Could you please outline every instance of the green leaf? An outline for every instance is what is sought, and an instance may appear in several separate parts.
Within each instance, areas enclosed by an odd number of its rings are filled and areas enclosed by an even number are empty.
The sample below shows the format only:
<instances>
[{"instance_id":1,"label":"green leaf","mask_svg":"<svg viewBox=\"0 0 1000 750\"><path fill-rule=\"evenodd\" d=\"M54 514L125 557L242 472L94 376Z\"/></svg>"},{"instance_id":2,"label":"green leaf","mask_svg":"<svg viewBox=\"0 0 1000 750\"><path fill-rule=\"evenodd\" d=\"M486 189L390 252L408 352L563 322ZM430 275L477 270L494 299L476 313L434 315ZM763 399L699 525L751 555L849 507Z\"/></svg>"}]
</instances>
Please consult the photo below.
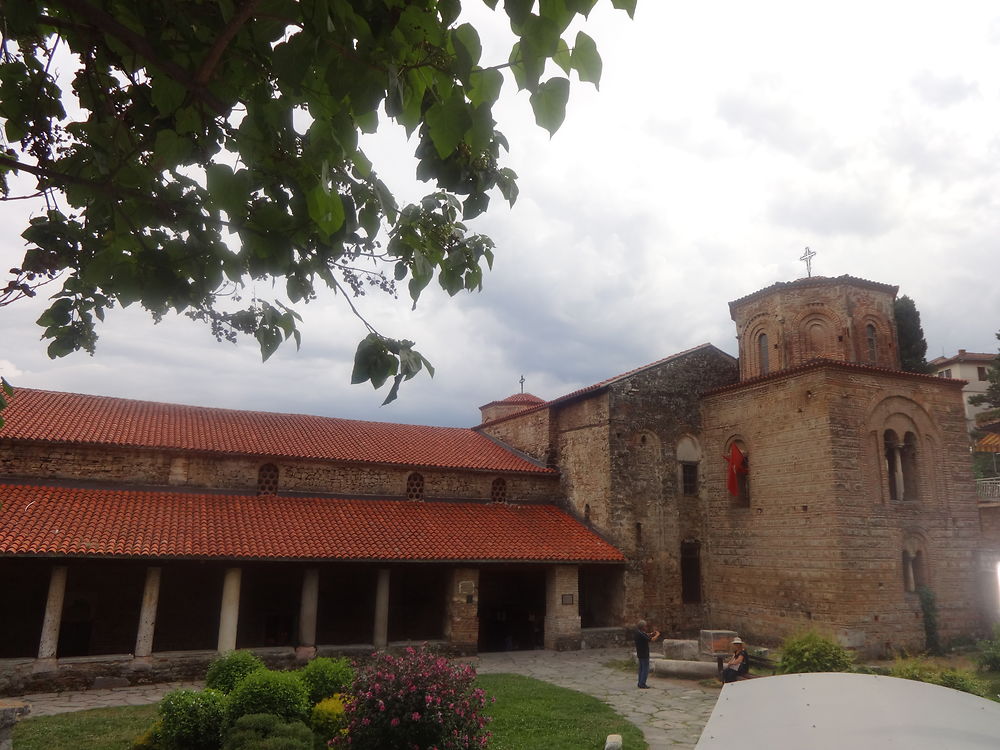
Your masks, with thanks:
<instances>
[{"instance_id":1,"label":"green leaf","mask_svg":"<svg viewBox=\"0 0 1000 750\"><path fill-rule=\"evenodd\" d=\"M625 10L628 14L630 18L634 18L635 9L636 9L637 0L612 0L612 5L617 9Z\"/></svg>"},{"instance_id":2,"label":"green leaf","mask_svg":"<svg viewBox=\"0 0 1000 750\"><path fill-rule=\"evenodd\" d=\"M595 88L599 88L599 83L602 72L602 61L597 49L596 44L592 38L580 30L577 35L575 45L572 52L572 67L577 70L580 80L594 83Z\"/></svg>"},{"instance_id":3,"label":"green leaf","mask_svg":"<svg viewBox=\"0 0 1000 750\"><path fill-rule=\"evenodd\" d=\"M504 0L504 9L511 21L512 25L519 26L529 17L535 0Z\"/></svg>"},{"instance_id":4,"label":"green leaf","mask_svg":"<svg viewBox=\"0 0 1000 750\"><path fill-rule=\"evenodd\" d=\"M150 89L150 96L153 104L161 115L169 116L183 104L189 92L186 87L164 74L157 74L152 77Z\"/></svg>"},{"instance_id":5,"label":"green leaf","mask_svg":"<svg viewBox=\"0 0 1000 750\"><path fill-rule=\"evenodd\" d=\"M280 345L283 339L280 330L275 326L265 326L262 324L255 333L255 337L260 345L262 360L266 362L277 349Z\"/></svg>"},{"instance_id":6,"label":"green leaf","mask_svg":"<svg viewBox=\"0 0 1000 750\"><path fill-rule=\"evenodd\" d=\"M433 105L427 112L425 119L430 137L440 158L443 159L451 155L462 141L472 124L472 118L467 104L460 92L456 89L448 100Z\"/></svg>"},{"instance_id":7,"label":"green leaf","mask_svg":"<svg viewBox=\"0 0 1000 750\"><path fill-rule=\"evenodd\" d=\"M530 95L530 103L534 112L537 124L550 132L550 136L555 133L564 121L569 94L569 80L561 77L554 77L541 84L536 92Z\"/></svg>"},{"instance_id":8,"label":"green leaf","mask_svg":"<svg viewBox=\"0 0 1000 750\"><path fill-rule=\"evenodd\" d=\"M558 43L558 47L556 52L553 56L553 60L568 76L572 68L572 58L570 49L564 40L560 39Z\"/></svg>"},{"instance_id":9,"label":"green leaf","mask_svg":"<svg viewBox=\"0 0 1000 750\"><path fill-rule=\"evenodd\" d=\"M0 389L8 396L14 396L14 389L8 381L4 377L0 377Z\"/></svg>"},{"instance_id":10,"label":"green leaf","mask_svg":"<svg viewBox=\"0 0 1000 750\"><path fill-rule=\"evenodd\" d=\"M467 80L474 66L478 65L482 52L482 48L478 32L470 23L464 23L452 31L452 41L456 55L455 69L460 80Z\"/></svg>"},{"instance_id":11,"label":"green leaf","mask_svg":"<svg viewBox=\"0 0 1000 750\"><path fill-rule=\"evenodd\" d=\"M482 69L471 72L471 86L468 92L469 99L473 106L478 108L486 102L491 105L497 101L502 88L503 76L499 70L493 69Z\"/></svg>"},{"instance_id":12,"label":"green leaf","mask_svg":"<svg viewBox=\"0 0 1000 750\"><path fill-rule=\"evenodd\" d=\"M345 218L344 205L338 192L329 190L325 185L320 184L305 192L309 216L316 224L320 231L327 239L343 226Z\"/></svg>"}]
</instances>

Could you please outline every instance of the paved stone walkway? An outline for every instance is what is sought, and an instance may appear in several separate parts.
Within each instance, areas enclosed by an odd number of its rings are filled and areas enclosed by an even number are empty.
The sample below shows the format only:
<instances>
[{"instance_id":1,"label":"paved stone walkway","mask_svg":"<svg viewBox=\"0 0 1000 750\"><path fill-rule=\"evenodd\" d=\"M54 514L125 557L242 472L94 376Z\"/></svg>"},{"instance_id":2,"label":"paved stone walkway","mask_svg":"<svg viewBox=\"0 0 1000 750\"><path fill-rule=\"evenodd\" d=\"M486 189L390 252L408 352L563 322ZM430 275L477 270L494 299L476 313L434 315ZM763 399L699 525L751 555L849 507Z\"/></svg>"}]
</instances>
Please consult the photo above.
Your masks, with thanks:
<instances>
[{"instance_id":1,"label":"paved stone walkway","mask_svg":"<svg viewBox=\"0 0 1000 750\"><path fill-rule=\"evenodd\" d=\"M636 687L636 673L604 665L610 662L619 662L630 659L631 651L625 648L610 648L570 652L530 651L482 654L473 660L480 673L515 673L525 675L591 695L607 703L642 730L651 750L677 750L681 748L694 748L719 696L720 690L700 687L697 682L667 679L651 675L648 681L649 690L641 690Z\"/></svg>"},{"instance_id":2,"label":"paved stone walkway","mask_svg":"<svg viewBox=\"0 0 1000 750\"><path fill-rule=\"evenodd\" d=\"M630 652L626 647L569 652L531 651L483 654L470 660L480 673L513 673L525 675L594 696L610 705L642 730L651 750L673 750L694 748L715 704L720 691L701 687L697 683L649 676L650 690L637 690L635 673L604 665L630 659ZM31 704L31 717L117 705L143 705L157 702L169 691L180 688L199 689L204 685L199 682L177 682L162 684L72 692L31 694L19 698Z\"/></svg>"}]
</instances>

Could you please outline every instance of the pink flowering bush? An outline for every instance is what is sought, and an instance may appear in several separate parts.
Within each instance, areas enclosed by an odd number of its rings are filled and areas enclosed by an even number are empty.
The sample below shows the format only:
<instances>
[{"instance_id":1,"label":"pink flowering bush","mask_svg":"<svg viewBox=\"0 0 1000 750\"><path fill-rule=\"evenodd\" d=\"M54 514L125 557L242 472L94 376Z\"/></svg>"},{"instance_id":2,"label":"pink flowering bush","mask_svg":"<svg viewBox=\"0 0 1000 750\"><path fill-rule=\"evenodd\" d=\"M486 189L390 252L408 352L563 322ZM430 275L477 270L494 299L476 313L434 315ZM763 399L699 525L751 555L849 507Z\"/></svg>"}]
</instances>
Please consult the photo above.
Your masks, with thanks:
<instances>
[{"instance_id":1,"label":"pink flowering bush","mask_svg":"<svg viewBox=\"0 0 1000 750\"><path fill-rule=\"evenodd\" d=\"M369 665L358 669L352 689L353 696L345 708L347 733L333 738L329 746L363 750L454 750L486 747L490 734L485 728L490 719L482 713L487 701L485 691L474 687L476 672L470 665L453 664L445 658L421 649L408 648L403 656L379 653Z\"/></svg>"}]
</instances>

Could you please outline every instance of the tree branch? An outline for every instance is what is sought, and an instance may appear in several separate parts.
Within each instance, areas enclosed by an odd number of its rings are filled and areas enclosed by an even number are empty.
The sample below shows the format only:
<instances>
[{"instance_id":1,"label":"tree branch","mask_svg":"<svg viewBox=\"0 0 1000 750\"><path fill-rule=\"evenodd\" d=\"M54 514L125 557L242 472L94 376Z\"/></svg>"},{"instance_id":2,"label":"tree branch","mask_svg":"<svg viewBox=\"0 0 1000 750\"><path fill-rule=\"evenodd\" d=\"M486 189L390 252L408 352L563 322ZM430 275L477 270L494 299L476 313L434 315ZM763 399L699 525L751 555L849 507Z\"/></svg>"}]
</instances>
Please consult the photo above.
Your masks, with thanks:
<instances>
[{"instance_id":1,"label":"tree branch","mask_svg":"<svg viewBox=\"0 0 1000 750\"><path fill-rule=\"evenodd\" d=\"M243 25L250 19L260 0L246 0L224 29L209 52L194 78L194 84L200 87L206 87L222 55L229 43L235 36Z\"/></svg>"},{"instance_id":2,"label":"tree branch","mask_svg":"<svg viewBox=\"0 0 1000 750\"><path fill-rule=\"evenodd\" d=\"M102 9L94 6L85 0L57 0L61 4L85 18L103 32L116 38L151 64L184 85L218 113L224 114L228 109L224 103L208 91L205 86L192 79L188 71L172 62L160 59L148 40L122 24Z\"/></svg>"}]
</instances>

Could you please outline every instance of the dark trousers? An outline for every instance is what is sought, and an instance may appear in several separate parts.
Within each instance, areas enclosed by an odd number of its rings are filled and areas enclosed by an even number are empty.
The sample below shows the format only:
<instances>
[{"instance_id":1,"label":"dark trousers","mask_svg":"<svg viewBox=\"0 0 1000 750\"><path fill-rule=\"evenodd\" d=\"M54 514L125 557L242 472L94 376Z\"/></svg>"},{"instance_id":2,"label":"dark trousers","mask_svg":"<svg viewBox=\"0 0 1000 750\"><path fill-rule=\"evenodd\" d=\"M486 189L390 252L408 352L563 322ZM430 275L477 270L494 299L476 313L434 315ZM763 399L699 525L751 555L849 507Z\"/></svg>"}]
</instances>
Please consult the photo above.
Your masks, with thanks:
<instances>
[{"instance_id":1,"label":"dark trousers","mask_svg":"<svg viewBox=\"0 0 1000 750\"><path fill-rule=\"evenodd\" d=\"M638 687L645 687L650 669L650 659L648 658L638 658Z\"/></svg>"}]
</instances>

